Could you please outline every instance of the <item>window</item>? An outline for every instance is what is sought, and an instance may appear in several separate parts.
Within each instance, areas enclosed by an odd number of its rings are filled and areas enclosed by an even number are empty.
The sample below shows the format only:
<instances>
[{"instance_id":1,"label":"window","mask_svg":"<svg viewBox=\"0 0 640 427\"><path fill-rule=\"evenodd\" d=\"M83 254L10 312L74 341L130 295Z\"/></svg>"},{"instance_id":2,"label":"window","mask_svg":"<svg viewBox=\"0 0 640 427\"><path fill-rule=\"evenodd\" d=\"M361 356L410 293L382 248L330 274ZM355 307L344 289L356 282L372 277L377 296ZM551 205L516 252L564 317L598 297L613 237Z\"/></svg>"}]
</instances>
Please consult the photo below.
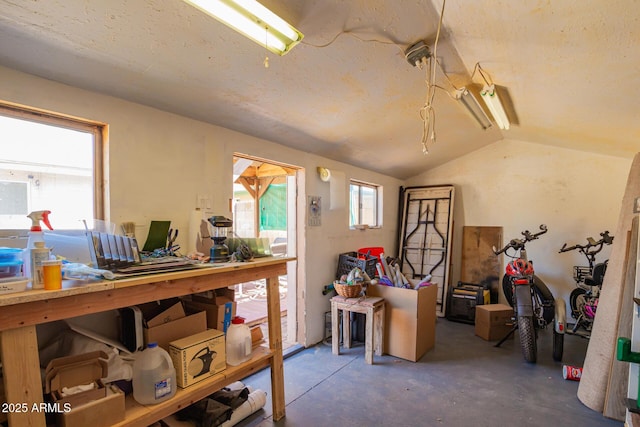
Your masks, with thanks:
<instances>
[{"instance_id":1,"label":"window","mask_svg":"<svg viewBox=\"0 0 640 427\"><path fill-rule=\"evenodd\" d=\"M98 123L0 102L0 229L24 230L29 228L31 224L26 216L31 211L48 210L52 212L50 219L55 229L80 229L84 227L81 220L104 219L102 181L103 135L106 131L106 125Z\"/></svg>"},{"instance_id":2,"label":"window","mask_svg":"<svg viewBox=\"0 0 640 427\"><path fill-rule=\"evenodd\" d=\"M351 180L350 183L350 213L349 224L351 228L357 225L366 225L370 227L377 227L382 224L378 219L379 201L382 187L372 184Z\"/></svg>"}]
</instances>

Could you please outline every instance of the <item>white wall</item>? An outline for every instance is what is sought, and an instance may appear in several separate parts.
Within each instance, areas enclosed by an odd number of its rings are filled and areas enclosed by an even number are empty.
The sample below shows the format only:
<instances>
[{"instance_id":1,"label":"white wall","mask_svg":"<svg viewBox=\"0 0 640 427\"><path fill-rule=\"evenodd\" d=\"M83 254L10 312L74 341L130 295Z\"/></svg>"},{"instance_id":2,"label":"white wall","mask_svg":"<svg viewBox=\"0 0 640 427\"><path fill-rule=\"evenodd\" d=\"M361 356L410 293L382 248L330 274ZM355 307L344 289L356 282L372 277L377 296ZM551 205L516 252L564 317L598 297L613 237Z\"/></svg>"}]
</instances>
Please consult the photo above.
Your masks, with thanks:
<instances>
[{"instance_id":1,"label":"white wall","mask_svg":"<svg viewBox=\"0 0 640 427\"><path fill-rule=\"evenodd\" d=\"M460 276L460 257L463 226L502 226L504 242L517 237L524 230L537 231L540 224L547 224L549 232L527 246L529 258L534 261L536 272L547 284L556 297L563 297L568 305L568 295L575 286L572 277L572 265L586 265L585 257L574 251L569 253L557 254L563 244L586 244L586 237L591 236L599 240L599 233L605 230L615 233L622 199L632 159L623 159L511 140L502 140L413 178L407 182L407 186L422 185L455 184L453 271L451 283L457 283ZM608 246L597 259L604 260L611 251Z\"/></svg>"},{"instance_id":2,"label":"white wall","mask_svg":"<svg viewBox=\"0 0 640 427\"><path fill-rule=\"evenodd\" d=\"M143 243L151 220L171 220L173 227L183 230L176 243L186 245L189 211L195 208L197 194L210 197L215 214L229 215L229 201L232 196L232 155L237 152L303 167L307 172L299 195L305 200L307 195L322 196L322 225L313 228L301 223L307 246L299 245L298 259L307 261L302 279L307 282L303 288L306 304L304 327L307 332L307 346L321 341L324 333L324 312L329 310L329 297L321 295L323 286L332 283L336 269L338 254L368 246L394 247L395 243L398 191L402 182L394 178L350 166L216 126L108 96L60 84L6 68L0 67L0 96L2 100L103 122L109 123L108 176L110 195L109 220L118 225L124 221L133 221L140 226L136 229L137 236ZM350 178L383 185L385 198L382 229L362 231L348 230L348 182ZM327 167L344 178L340 185L345 202L340 208L332 209L329 202L331 197L330 185L318 179L316 166Z\"/></svg>"},{"instance_id":3,"label":"white wall","mask_svg":"<svg viewBox=\"0 0 640 427\"><path fill-rule=\"evenodd\" d=\"M135 231L143 241L151 219L170 219L179 230L188 230L189 211L195 207L196 195L210 196L214 211L227 215L232 194L232 155L237 152L299 166L306 170L299 208L306 209L306 195L320 196L322 200L322 225L315 228L300 223L306 242L298 247L298 258L305 263L303 276L306 307L304 326L307 336L306 345L322 341L324 330L324 312L329 310L328 297L321 294L323 286L331 283L334 277L338 254L369 246L383 246L389 255L396 255L398 196L399 186L454 184L456 188L455 223L452 284L459 278L462 225L503 226L505 239L516 237L523 229L535 230L541 222L548 224L549 232L529 247L530 258L535 261L537 271L556 295L566 298L573 287L571 276L572 265L583 263L578 254L556 254L563 243L584 243L587 236L598 237L598 233L606 229L614 231L631 160L609 157L509 140L498 142L405 182L222 128L119 99L64 85L5 68L0 67L0 95L3 100L109 123L110 129L109 150L110 220L115 223L132 220L141 226ZM348 182L350 178L384 185L383 228L363 231L349 230L347 208ZM328 167L339 182L325 183L318 178L316 166ZM332 195L340 194L338 208L331 206ZM186 232L180 234L178 243L186 244Z\"/></svg>"}]
</instances>

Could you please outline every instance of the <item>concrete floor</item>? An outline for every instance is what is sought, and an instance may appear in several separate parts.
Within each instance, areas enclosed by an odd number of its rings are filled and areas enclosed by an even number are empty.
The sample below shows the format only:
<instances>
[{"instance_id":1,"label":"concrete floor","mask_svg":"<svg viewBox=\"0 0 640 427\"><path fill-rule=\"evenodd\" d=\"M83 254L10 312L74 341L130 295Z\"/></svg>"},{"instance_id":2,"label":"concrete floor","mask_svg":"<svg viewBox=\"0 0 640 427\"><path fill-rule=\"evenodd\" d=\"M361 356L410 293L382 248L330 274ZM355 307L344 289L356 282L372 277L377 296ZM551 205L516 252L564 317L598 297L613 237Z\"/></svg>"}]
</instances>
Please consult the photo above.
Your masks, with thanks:
<instances>
[{"instance_id":1,"label":"concrete floor","mask_svg":"<svg viewBox=\"0 0 640 427\"><path fill-rule=\"evenodd\" d=\"M562 364L582 366L588 341L577 336L566 336L563 363L553 362L550 330L542 331L538 343L538 364L527 364L522 357L517 336L498 348L474 335L474 326L438 318L436 330L436 346L417 363L410 362L390 356L375 356L373 366L364 363L364 347L361 343L348 350L341 349L341 356L332 356L330 346L320 344L287 358L284 365L285 379L286 417L276 423L271 419L270 374L268 369L245 379L244 384L267 391L269 400L264 408L237 425L246 427L265 426L444 426L623 426L622 422L608 419L584 406L576 397L578 382L562 379Z\"/></svg>"}]
</instances>

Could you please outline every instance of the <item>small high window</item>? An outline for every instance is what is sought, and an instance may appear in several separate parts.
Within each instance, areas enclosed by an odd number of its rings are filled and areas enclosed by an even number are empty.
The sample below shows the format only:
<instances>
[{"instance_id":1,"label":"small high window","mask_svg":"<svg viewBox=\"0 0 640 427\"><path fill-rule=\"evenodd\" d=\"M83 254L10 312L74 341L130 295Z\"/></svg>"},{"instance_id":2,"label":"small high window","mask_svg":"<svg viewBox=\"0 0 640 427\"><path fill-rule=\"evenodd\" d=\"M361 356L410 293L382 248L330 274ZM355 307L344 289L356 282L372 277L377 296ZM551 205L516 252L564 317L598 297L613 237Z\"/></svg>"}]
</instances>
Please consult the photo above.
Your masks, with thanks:
<instances>
[{"instance_id":1,"label":"small high window","mask_svg":"<svg viewBox=\"0 0 640 427\"><path fill-rule=\"evenodd\" d=\"M350 209L349 224L351 228L360 225L365 225L369 227L379 227L381 224L379 212L381 199L382 187L378 185L352 180L350 182Z\"/></svg>"}]
</instances>

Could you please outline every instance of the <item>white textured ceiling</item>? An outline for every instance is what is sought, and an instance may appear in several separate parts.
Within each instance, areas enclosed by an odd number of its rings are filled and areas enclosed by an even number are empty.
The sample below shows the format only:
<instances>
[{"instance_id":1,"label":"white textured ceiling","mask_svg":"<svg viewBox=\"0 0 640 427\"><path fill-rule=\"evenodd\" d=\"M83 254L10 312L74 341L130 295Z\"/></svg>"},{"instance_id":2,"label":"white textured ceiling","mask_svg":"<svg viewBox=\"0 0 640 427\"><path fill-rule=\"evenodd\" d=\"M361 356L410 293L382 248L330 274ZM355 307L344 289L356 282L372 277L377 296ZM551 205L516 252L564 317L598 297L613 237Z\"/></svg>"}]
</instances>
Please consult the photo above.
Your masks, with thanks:
<instances>
[{"instance_id":1,"label":"white textured ceiling","mask_svg":"<svg viewBox=\"0 0 640 427\"><path fill-rule=\"evenodd\" d=\"M640 64L640 2L590 0L534 1L447 0L437 55L448 78L438 71L435 110L436 140L425 157L421 150L422 123L418 113L426 98L426 72L410 65L404 58L404 49L422 39L432 50L443 0L263 0L265 4L304 33L305 40L284 57L277 57L180 0L125 1L107 0L16 0L0 2L0 65L174 112L396 177L407 178L505 137L629 158L640 150L640 119L638 111ZM494 128L484 131L450 95L456 86L484 83L480 75L472 72L477 61L508 97L514 124L508 132ZM262 66L268 54L270 67Z\"/></svg>"}]
</instances>

